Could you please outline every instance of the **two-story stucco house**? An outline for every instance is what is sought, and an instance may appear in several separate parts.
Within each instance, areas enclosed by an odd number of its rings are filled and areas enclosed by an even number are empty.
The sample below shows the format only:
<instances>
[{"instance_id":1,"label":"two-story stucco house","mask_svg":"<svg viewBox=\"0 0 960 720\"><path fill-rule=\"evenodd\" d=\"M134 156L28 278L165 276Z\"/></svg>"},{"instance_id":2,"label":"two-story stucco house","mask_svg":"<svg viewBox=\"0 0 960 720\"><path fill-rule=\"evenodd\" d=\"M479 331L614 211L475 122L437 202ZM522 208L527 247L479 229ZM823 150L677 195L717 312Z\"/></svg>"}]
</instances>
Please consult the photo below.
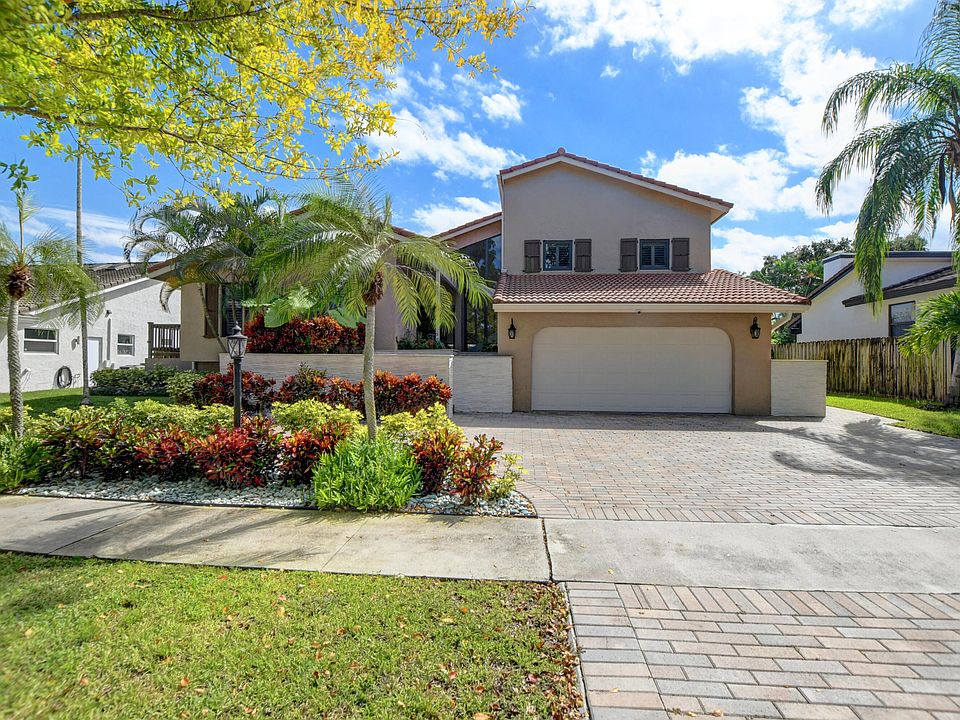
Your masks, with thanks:
<instances>
[{"instance_id":1,"label":"two-story stucco house","mask_svg":"<svg viewBox=\"0 0 960 720\"><path fill-rule=\"evenodd\" d=\"M771 313L795 313L807 308L808 299L711 266L711 226L731 209L731 203L560 150L499 172L498 182L502 211L441 233L441 237L474 260L482 275L496 288L490 306L473 310L457 298L457 327L443 338L454 351L492 351L511 357L513 410L579 410L636 412L692 412L767 415L771 414ZM181 358L202 366L215 364L219 348L203 317L204 293L184 290ZM379 351L396 351L397 339L412 332L399 321L389 294L378 308L376 346ZM229 314L229 304L216 301L215 290L207 295L209 310ZM233 326L227 317L220 326Z\"/></svg>"},{"instance_id":2,"label":"two-story stucco house","mask_svg":"<svg viewBox=\"0 0 960 720\"><path fill-rule=\"evenodd\" d=\"M886 337L900 337L913 324L918 306L925 301L956 288L957 274L952 265L952 253L948 251L894 251L889 254L883 268L883 302L876 307L866 301L861 284L854 268L853 253L838 253L824 260L824 282L810 294L811 307L800 317L788 325L798 342Z\"/></svg>"}]
</instances>

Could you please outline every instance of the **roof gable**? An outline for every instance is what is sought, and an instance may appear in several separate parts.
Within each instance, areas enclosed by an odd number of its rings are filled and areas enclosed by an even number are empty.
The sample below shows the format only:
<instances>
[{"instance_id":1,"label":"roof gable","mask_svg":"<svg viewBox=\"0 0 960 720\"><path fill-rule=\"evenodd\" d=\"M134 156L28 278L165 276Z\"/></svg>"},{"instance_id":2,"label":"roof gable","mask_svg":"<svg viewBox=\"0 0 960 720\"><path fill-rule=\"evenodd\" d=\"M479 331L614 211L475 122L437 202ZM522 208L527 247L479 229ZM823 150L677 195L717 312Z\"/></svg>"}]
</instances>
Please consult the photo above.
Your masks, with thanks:
<instances>
[{"instance_id":1,"label":"roof gable","mask_svg":"<svg viewBox=\"0 0 960 720\"><path fill-rule=\"evenodd\" d=\"M498 181L502 194L504 182L514 177L558 164L565 164L599 174L656 192L707 207L711 210L711 222L715 222L726 214L734 206L730 202L685 188L658 180L621 168L568 152L562 147L555 152L501 170L498 176Z\"/></svg>"}]
</instances>

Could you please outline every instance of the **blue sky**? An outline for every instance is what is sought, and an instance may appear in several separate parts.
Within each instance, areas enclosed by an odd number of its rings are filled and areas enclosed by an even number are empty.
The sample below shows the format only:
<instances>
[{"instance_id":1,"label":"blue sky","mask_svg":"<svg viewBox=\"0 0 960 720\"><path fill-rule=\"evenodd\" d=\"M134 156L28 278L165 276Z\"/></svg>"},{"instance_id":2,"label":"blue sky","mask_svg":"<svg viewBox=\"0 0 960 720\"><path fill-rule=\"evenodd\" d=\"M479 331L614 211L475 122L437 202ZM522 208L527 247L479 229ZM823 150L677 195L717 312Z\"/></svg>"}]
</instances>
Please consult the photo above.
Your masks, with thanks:
<instances>
[{"instance_id":1,"label":"blue sky","mask_svg":"<svg viewBox=\"0 0 960 720\"><path fill-rule=\"evenodd\" d=\"M935 5L927 0L540 0L514 39L498 41L486 52L501 74L472 80L425 46L417 59L401 68L391 99L398 119L396 136L369 139L376 148L399 153L376 179L394 198L397 223L422 232L437 231L499 209L495 174L499 168L554 151L559 147L735 202L734 211L714 226L714 264L738 271L755 269L765 254L781 252L814 238L850 236L864 186L864 178L852 177L840 195L833 216L825 217L815 207L812 185L820 166L851 136L848 124L835 139L823 139L818 125L825 98L838 82L862 70L916 57L917 41ZM33 193L44 208L33 227L73 228L74 166L27 148L20 137L29 127L29 121L2 119L0 125L3 159L24 158L41 177ZM91 261L118 258L132 209L113 185L86 177L87 238ZM5 197L0 200L0 218L9 224L13 218L12 203ZM178 181L173 167L160 170L161 185ZM309 137L308 147L323 158L323 143ZM937 237L933 247L947 247L944 238Z\"/></svg>"}]
</instances>

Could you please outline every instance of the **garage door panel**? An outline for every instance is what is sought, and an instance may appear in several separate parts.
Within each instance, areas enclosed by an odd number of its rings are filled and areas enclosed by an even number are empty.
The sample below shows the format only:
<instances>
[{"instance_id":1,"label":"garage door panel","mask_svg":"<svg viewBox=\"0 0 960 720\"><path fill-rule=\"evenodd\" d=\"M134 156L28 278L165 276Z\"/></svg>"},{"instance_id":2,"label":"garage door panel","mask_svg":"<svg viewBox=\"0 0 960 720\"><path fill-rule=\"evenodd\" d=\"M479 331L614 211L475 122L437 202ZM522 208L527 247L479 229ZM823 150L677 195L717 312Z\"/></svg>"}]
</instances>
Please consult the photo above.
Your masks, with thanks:
<instances>
[{"instance_id":1,"label":"garage door panel","mask_svg":"<svg viewBox=\"0 0 960 720\"><path fill-rule=\"evenodd\" d=\"M724 332L715 328L545 328L534 339L533 370L533 408L541 410L603 410L633 412L731 412L731 353L729 340Z\"/></svg>"}]
</instances>

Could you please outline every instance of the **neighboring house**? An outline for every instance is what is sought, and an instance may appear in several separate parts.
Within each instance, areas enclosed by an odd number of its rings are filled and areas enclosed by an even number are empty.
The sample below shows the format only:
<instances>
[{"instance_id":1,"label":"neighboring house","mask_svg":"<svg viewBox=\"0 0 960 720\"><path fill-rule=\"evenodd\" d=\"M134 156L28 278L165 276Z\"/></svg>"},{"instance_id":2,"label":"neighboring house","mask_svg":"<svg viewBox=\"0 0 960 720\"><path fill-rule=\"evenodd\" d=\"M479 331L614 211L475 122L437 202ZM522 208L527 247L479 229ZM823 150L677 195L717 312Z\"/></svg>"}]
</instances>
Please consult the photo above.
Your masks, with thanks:
<instances>
[{"instance_id":1,"label":"neighboring house","mask_svg":"<svg viewBox=\"0 0 960 720\"><path fill-rule=\"evenodd\" d=\"M104 310L98 319L91 323L88 331L89 365L91 372L101 367L118 367L142 365L148 357L151 341L148 332L151 323L168 328L180 318L180 292L174 293L169 302L169 311L160 306L161 282L144 276L142 267L125 263L105 263L88 266L103 294ZM68 321L61 313L57 305L39 308L25 303L21 308L19 341L22 352L23 381L22 386L25 391L53 389L59 387L79 386L81 382L82 355L79 325ZM0 391L9 392L9 380L7 359L8 339L5 334L0 341Z\"/></svg>"},{"instance_id":2,"label":"neighboring house","mask_svg":"<svg viewBox=\"0 0 960 720\"><path fill-rule=\"evenodd\" d=\"M952 266L952 254L948 251L896 251L889 254L883 269L883 301L877 308L865 300L862 286L854 269L853 253L838 253L824 260L824 283L810 294L811 307L788 326L799 342L826 340L895 337L902 336L915 320L917 307L924 302L956 287L957 275Z\"/></svg>"},{"instance_id":3,"label":"neighboring house","mask_svg":"<svg viewBox=\"0 0 960 720\"><path fill-rule=\"evenodd\" d=\"M500 171L498 182L502 210L440 234L471 259L496 288L490 307L468 310L461 297L456 299L457 327L444 338L458 351L493 350L512 358L513 410L587 410L728 413L766 415L771 413L771 314L806 310L808 299L711 266L711 226L731 209L731 203L568 153L563 150ZM204 320L203 301L220 316L220 333L231 325L231 306L215 289L205 294L184 289L182 358L202 367L215 366L220 348ZM397 338L413 332L399 322L390 296L378 307L377 350L395 350Z\"/></svg>"}]
</instances>

